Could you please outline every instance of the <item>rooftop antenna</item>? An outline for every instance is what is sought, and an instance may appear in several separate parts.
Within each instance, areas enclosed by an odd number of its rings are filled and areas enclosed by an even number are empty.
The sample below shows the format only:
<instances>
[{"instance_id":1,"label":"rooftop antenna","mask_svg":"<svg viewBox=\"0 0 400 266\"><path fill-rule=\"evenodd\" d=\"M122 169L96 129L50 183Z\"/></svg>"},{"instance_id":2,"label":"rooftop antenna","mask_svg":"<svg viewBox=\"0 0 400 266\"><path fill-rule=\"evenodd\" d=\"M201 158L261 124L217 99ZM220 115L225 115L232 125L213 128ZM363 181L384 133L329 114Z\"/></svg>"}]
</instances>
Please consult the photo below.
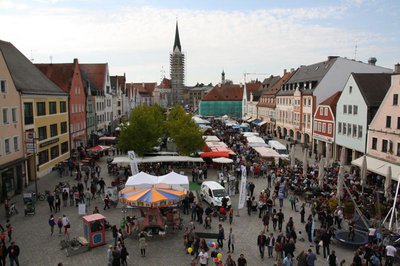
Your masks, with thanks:
<instances>
[{"instance_id":1,"label":"rooftop antenna","mask_svg":"<svg viewBox=\"0 0 400 266\"><path fill-rule=\"evenodd\" d=\"M358 46L357 45L357 41L356 41L354 53L354 60L358 59L357 58L357 50Z\"/></svg>"}]
</instances>

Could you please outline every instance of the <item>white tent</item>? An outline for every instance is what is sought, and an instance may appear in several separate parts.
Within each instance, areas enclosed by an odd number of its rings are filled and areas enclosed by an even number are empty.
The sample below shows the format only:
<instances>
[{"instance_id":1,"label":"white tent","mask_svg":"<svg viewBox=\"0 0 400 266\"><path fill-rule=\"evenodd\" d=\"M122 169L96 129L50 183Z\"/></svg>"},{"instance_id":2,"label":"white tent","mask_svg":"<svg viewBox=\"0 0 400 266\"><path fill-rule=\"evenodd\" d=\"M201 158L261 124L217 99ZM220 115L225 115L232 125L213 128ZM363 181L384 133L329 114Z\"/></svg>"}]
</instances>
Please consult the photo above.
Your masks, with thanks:
<instances>
[{"instance_id":1,"label":"white tent","mask_svg":"<svg viewBox=\"0 0 400 266\"><path fill-rule=\"evenodd\" d=\"M251 136L259 136L259 133L255 132L245 132L242 134L246 137Z\"/></svg>"},{"instance_id":2,"label":"white tent","mask_svg":"<svg viewBox=\"0 0 400 266\"><path fill-rule=\"evenodd\" d=\"M233 163L233 160L228 158L223 157L219 157L217 158L213 158L212 161L216 163L226 164L231 163Z\"/></svg>"},{"instance_id":3,"label":"white tent","mask_svg":"<svg viewBox=\"0 0 400 266\"><path fill-rule=\"evenodd\" d=\"M259 153L260 156L266 158L279 158L282 156L279 153L274 150L270 148L262 147L254 147L254 150Z\"/></svg>"},{"instance_id":4,"label":"white tent","mask_svg":"<svg viewBox=\"0 0 400 266\"><path fill-rule=\"evenodd\" d=\"M255 136L248 136L246 137L249 144L250 143L258 143L265 144L265 142L261 137Z\"/></svg>"},{"instance_id":5,"label":"white tent","mask_svg":"<svg viewBox=\"0 0 400 266\"><path fill-rule=\"evenodd\" d=\"M158 182L157 186L164 187L164 186L173 188L174 189L180 190L182 189L189 190L189 181L187 176L179 174L175 172L171 172L167 174L162 176L158 176Z\"/></svg>"},{"instance_id":6,"label":"white tent","mask_svg":"<svg viewBox=\"0 0 400 266\"><path fill-rule=\"evenodd\" d=\"M130 176L125 184L125 187L130 186L134 186L138 188L143 188L147 187L152 186L158 183L157 176L155 176L148 174L144 172L139 172L138 174L131 176Z\"/></svg>"}]
</instances>

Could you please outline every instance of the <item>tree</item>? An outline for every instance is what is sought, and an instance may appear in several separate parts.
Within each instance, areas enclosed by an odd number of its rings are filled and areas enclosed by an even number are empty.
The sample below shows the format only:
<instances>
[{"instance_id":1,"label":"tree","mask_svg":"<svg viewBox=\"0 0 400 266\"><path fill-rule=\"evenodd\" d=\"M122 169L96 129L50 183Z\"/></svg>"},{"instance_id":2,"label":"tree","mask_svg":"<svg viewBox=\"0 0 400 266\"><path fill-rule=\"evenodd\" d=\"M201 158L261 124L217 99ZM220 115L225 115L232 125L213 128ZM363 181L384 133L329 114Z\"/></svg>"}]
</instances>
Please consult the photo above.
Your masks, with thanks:
<instances>
[{"instance_id":1,"label":"tree","mask_svg":"<svg viewBox=\"0 0 400 266\"><path fill-rule=\"evenodd\" d=\"M202 133L200 129L191 118L191 115L187 114L181 105L173 107L168 115L167 124L167 131L170 138L172 138L178 149L180 153L184 155L188 155L192 153L201 149L204 145L204 141L202 137Z\"/></svg>"},{"instance_id":2,"label":"tree","mask_svg":"<svg viewBox=\"0 0 400 266\"><path fill-rule=\"evenodd\" d=\"M150 152L153 148L153 147L158 145L158 141L162 136L164 132L164 117L162 109L157 105L148 106L146 105L141 105L132 110L130 117L130 125L122 129L119 139L118 144L118 148L124 151L134 150L133 151L140 156L141 156L147 152Z\"/></svg>"}]
</instances>

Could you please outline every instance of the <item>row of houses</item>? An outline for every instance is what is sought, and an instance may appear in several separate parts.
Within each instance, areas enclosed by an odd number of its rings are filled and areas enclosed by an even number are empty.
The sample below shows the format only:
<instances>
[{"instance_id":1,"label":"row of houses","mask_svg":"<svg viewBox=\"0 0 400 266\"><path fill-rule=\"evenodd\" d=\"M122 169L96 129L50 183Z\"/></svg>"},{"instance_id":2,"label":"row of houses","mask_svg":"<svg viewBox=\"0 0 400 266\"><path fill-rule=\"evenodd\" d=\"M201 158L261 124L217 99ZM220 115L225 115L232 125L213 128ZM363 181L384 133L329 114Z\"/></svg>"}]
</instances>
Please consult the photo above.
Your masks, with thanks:
<instances>
[{"instance_id":1,"label":"row of houses","mask_svg":"<svg viewBox=\"0 0 400 266\"><path fill-rule=\"evenodd\" d=\"M123 117L128 118L131 109L140 104L152 104L154 99L149 97L157 84L127 83L125 75L110 76L108 63L90 64L81 64L77 58L68 63L34 64L27 58L11 43L4 41L0 41L0 199L21 192L23 187L31 180L42 177L54 169L58 163L63 162L76 155L76 151L81 147L92 146L96 144L99 137L106 135L113 135L118 127Z\"/></svg>"},{"instance_id":2,"label":"row of houses","mask_svg":"<svg viewBox=\"0 0 400 266\"><path fill-rule=\"evenodd\" d=\"M199 114L206 116L228 115L242 119L259 127L265 132L303 145L313 150L319 156L327 156L331 158L338 158L343 148L347 164L365 154L396 164L400 164L400 111L398 102L400 69L398 64L392 69L376 66L376 59L372 58L366 63L336 56L329 56L325 61L284 71L282 76L270 76L262 82L254 82L242 84L226 84L222 82L214 87L200 102Z\"/></svg>"}]
</instances>

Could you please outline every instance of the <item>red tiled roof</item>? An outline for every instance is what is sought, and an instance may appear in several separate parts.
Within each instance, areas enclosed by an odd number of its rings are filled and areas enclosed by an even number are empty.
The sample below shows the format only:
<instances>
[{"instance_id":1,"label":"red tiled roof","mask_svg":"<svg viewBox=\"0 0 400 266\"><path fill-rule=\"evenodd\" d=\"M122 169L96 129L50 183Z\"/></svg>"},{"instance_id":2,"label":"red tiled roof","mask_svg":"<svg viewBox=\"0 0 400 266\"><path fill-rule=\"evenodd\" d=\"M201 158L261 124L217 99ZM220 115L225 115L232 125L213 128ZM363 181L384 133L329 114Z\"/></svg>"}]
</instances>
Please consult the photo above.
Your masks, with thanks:
<instances>
[{"instance_id":1,"label":"red tiled roof","mask_svg":"<svg viewBox=\"0 0 400 266\"><path fill-rule=\"evenodd\" d=\"M293 74L294 76L295 71L291 71L293 72L287 72L283 75L281 79L268 89L264 94L265 95L275 96L280 89L282 85L292 77Z\"/></svg>"},{"instance_id":2,"label":"red tiled roof","mask_svg":"<svg viewBox=\"0 0 400 266\"><path fill-rule=\"evenodd\" d=\"M58 86L65 92L68 92L70 88L70 83L72 79L74 70L74 64L70 63L66 63L68 64L35 64L35 65L44 75Z\"/></svg>"},{"instance_id":3,"label":"red tiled roof","mask_svg":"<svg viewBox=\"0 0 400 266\"><path fill-rule=\"evenodd\" d=\"M217 85L206 95L201 99L204 101L241 101L243 98L243 92L244 88L243 85L233 84L220 84L222 85Z\"/></svg>"},{"instance_id":4,"label":"red tiled roof","mask_svg":"<svg viewBox=\"0 0 400 266\"><path fill-rule=\"evenodd\" d=\"M94 86L97 90L104 90L105 86L107 71L107 63L102 63L100 64L79 64L80 69L84 71L87 75Z\"/></svg>"},{"instance_id":5,"label":"red tiled roof","mask_svg":"<svg viewBox=\"0 0 400 266\"><path fill-rule=\"evenodd\" d=\"M262 83L258 81L259 82L246 83L247 95L247 99L250 100L250 96L253 91L257 91L262 88Z\"/></svg>"},{"instance_id":6,"label":"red tiled roof","mask_svg":"<svg viewBox=\"0 0 400 266\"><path fill-rule=\"evenodd\" d=\"M330 106L331 110L335 116L336 106L341 94L341 91L338 91L326 99L322 102L319 104L322 105Z\"/></svg>"},{"instance_id":7,"label":"red tiled roof","mask_svg":"<svg viewBox=\"0 0 400 266\"><path fill-rule=\"evenodd\" d=\"M138 94L147 95L151 96L157 84L155 83L127 83L127 89L131 89L132 88L137 91L140 93Z\"/></svg>"}]
</instances>

